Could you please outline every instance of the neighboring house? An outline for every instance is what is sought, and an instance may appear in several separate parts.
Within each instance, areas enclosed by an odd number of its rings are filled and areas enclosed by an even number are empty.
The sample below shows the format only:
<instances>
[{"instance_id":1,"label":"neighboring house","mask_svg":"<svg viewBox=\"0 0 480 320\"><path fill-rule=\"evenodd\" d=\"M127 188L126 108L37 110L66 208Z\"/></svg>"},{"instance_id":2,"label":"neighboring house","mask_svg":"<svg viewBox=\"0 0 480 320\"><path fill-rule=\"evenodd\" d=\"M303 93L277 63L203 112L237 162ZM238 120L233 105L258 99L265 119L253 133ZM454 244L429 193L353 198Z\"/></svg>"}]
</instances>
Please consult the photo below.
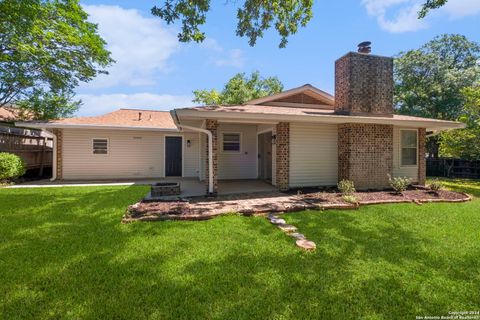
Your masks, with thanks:
<instances>
[{"instance_id":1,"label":"neighboring house","mask_svg":"<svg viewBox=\"0 0 480 320\"><path fill-rule=\"evenodd\" d=\"M15 122L28 119L31 119L31 115L18 108L11 106L0 107L0 152L6 152L13 153L21 157L25 162L26 170L37 170L38 175L43 176L44 169L52 167L52 149L53 143L51 135L44 131L30 128L19 127L15 126Z\"/></svg>"},{"instance_id":2,"label":"neighboring house","mask_svg":"<svg viewBox=\"0 0 480 320\"><path fill-rule=\"evenodd\" d=\"M462 127L461 123L393 114L393 58L350 52L335 62L335 97L310 85L306 85L267 97L250 101L242 105L197 107L177 109L167 112L122 109L102 116L65 119L43 123L35 122L21 125L50 130L56 137L56 179L89 179L160 178L172 176L191 177L206 181L208 193L218 192L218 179L262 179L282 190L299 187L335 185L341 178L353 180L358 189L383 188L388 186L388 175L409 177L417 184L425 184L425 139L427 133Z\"/></svg>"}]
</instances>

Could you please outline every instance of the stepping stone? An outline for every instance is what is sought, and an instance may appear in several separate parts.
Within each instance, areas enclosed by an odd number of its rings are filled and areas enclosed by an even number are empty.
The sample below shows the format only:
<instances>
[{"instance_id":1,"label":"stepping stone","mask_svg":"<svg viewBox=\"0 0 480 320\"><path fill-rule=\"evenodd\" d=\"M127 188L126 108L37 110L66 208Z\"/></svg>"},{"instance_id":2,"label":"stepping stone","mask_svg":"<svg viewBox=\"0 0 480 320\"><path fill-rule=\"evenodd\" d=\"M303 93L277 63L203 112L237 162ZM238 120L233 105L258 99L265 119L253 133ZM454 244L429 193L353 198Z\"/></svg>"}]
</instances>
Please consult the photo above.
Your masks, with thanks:
<instances>
[{"instance_id":1,"label":"stepping stone","mask_svg":"<svg viewBox=\"0 0 480 320\"><path fill-rule=\"evenodd\" d=\"M305 250L315 250L316 248L316 244L312 241L311 241L304 239L300 239L296 241L296 245L301 248Z\"/></svg>"},{"instance_id":2,"label":"stepping stone","mask_svg":"<svg viewBox=\"0 0 480 320\"><path fill-rule=\"evenodd\" d=\"M271 213L268 215L268 219L271 219L269 220L274 219L278 219L279 218L278 215L272 214Z\"/></svg>"},{"instance_id":3,"label":"stepping stone","mask_svg":"<svg viewBox=\"0 0 480 320\"><path fill-rule=\"evenodd\" d=\"M280 224L286 224L286 221L284 219L276 218L277 219L272 219L269 221L273 224L279 225Z\"/></svg>"},{"instance_id":4,"label":"stepping stone","mask_svg":"<svg viewBox=\"0 0 480 320\"><path fill-rule=\"evenodd\" d=\"M304 240L306 239L304 235L300 233L296 232L288 234L293 237L297 240Z\"/></svg>"},{"instance_id":5,"label":"stepping stone","mask_svg":"<svg viewBox=\"0 0 480 320\"><path fill-rule=\"evenodd\" d=\"M283 231L287 233L289 233L297 231L297 228L295 226L287 224L278 224L277 226Z\"/></svg>"}]
</instances>

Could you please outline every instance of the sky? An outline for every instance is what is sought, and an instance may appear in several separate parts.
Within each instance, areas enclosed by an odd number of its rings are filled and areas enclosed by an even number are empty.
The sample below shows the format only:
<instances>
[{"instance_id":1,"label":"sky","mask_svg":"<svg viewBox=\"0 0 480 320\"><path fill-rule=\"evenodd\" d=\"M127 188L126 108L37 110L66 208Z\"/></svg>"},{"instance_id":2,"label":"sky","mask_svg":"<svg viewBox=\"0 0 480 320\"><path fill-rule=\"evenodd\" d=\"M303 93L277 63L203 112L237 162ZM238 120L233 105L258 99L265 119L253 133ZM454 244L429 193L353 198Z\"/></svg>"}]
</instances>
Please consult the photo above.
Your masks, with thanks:
<instances>
[{"instance_id":1,"label":"sky","mask_svg":"<svg viewBox=\"0 0 480 320\"><path fill-rule=\"evenodd\" d=\"M432 12L423 21L416 18L421 0L314 0L314 16L307 26L291 37L286 48L278 48L280 38L275 30L267 31L263 39L258 39L256 46L250 47L247 39L235 36L237 6L241 1L212 1L212 9L207 16L207 23L202 28L208 38L202 43L181 43L176 39L180 25L167 25L149 12L152 6L162 4L164 0L138 0L134 1L108 0L85 0L81 3L89 15L89 20L98 24L99 33L106 41L116 63L108 68L109 74L99 76L90 82L81 84L77 89L77 97L84 102L76 116L89 116L103 114L121 108L163 110L194 105L192 91L198 89L221 89L231 77L240 72L250 73L257 70L264 76L277 76L287 89L308 83L334 95L334 61L349 51L356 51L358 43L368 40L372 42L372 54L395 56L400 52L418 48L438 35L446 33L459 33L476 42L480 42L480 0L449 0L445 6Z\"/></svg>"}]
</instances>

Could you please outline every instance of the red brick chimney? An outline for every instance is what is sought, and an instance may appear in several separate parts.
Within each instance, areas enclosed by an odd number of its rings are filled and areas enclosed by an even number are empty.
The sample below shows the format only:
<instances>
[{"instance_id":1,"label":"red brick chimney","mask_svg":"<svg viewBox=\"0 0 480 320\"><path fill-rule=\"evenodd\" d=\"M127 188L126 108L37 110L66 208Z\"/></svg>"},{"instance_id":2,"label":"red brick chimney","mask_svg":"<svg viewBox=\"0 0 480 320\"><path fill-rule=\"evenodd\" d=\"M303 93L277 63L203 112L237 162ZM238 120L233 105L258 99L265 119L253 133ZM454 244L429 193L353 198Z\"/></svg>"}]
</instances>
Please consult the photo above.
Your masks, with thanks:
<instances>
[{"instance_id":1,"label":"red brick chimney","mask_svg":"<svg viewBox=\"0 0 480 320\"><path fill-rule=\"evenodd\" d=\"M364 42L359 45L359 52L350 52L338 59L335 63L335 109L337 113L351 115L380 116L393 116L393 58L373 55L369 54L370 50L370 43Z\"/></svg>"}]
</instances>

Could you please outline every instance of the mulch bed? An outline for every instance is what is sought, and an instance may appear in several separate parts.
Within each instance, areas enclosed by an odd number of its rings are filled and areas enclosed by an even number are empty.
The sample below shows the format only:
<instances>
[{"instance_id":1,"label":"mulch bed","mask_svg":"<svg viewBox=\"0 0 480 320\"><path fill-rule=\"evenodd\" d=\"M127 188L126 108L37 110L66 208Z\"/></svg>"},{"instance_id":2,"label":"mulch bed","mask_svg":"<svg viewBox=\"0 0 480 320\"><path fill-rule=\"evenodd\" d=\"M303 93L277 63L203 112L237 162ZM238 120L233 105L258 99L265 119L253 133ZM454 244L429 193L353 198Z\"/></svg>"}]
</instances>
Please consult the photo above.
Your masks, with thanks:
<instances>
[{"instance_id":1,"label":"mulch bed","mask_svg":"<svg viewBox=\"0 0 480 320\"><path fill-rule=\"evenodd\" d=\"M123 224L135 221L178 220L204 220L228 213L238 213L244 215L264 214L274 212L283 212L300 211L308 209L355 209L362 205L410 202L420 204L428 202L460 202L472 200L468 194L445 190L434 192L427 189L412 189L399 194L389 191L380 191L358 192L353 194L359 202L353 204L344 201L339 193L332 190L315 190L311 189L288 193L275 192L231 195L212 198L205 198L201 197L186 199L186 201L158 202L139 202L128 207L127 211L122 220Z\"/></svg>"}]
</instances>

